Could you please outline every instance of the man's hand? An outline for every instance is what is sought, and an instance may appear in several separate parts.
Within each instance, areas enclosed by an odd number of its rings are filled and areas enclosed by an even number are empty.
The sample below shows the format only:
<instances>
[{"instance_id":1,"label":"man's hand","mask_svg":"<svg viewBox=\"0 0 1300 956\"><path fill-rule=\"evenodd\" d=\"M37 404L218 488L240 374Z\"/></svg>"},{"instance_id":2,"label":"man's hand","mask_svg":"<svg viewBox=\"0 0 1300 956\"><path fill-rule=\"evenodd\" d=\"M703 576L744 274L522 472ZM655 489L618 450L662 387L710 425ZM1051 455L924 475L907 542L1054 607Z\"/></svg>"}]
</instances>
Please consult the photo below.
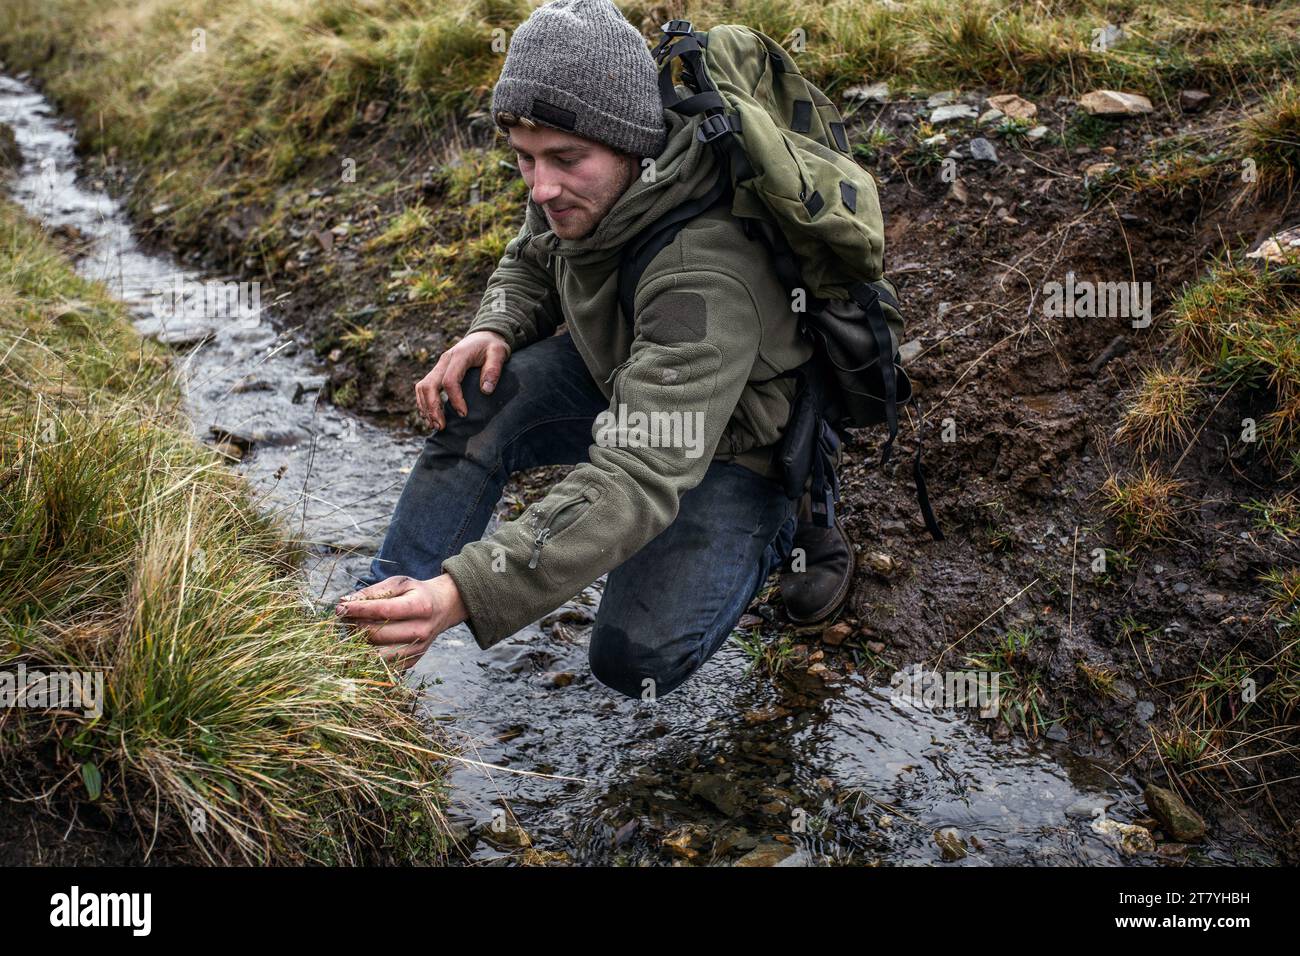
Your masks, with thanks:
<instances>
[{"instance_id":1,"label":"man's hand","mask_svg":"<svg viewBox=\"0 0 1300 956\"><path fill-rule=\"evenodd\" d=\"M419 410L427 425L441 430L446 427L441 392L445 391L450 405L461 417L468 413L461 386L464 375L470 367L481 367L480 380L480 391L490 395L498 382L502 368L511 353L506 339L495 332L483 330L471 333L441 355L434 368L416 385L416 399Z\"/></svg>"},{"instance_id":2,"label":"man's hand","mask_svg":"<svg viewBox=\"0 0 1300 956\"><path fill-rule=\"evenodd\" d=\"M381 656L403 669L409 668L425 653L432 642L441 632L467 619L468 614L454 581L447 573L428 580L419 580L404 576L394 576L341 598L335 609L337 615L365 632L367 641L376 645Z\"/></svg>"}]
</instances>

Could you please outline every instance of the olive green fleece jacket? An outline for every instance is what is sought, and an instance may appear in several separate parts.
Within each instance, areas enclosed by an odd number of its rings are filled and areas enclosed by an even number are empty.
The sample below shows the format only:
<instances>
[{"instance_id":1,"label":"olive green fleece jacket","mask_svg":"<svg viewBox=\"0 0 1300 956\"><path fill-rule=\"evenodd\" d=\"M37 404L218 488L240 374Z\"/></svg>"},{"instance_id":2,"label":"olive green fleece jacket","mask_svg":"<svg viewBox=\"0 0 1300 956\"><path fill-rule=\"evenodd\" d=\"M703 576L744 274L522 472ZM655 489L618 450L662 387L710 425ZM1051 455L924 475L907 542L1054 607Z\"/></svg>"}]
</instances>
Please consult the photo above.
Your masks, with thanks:
<instances>
[{"instance_id":1,"label":"olive green fleece jacket","mask_svg":"<svg viewBox=\"0 0 1300 956\"><path fill-rule=\"evenodd\" d=\"M799 334L797 318L760 241L748 239L726 208L715 208L691 221L648 265L635 291L634 322L626 321L617 303L617 268L623 244L643 227L711 188L720 170L711 147L694 137L701 118L663 111L670 135L650 174L639 175L588 237L560 240L531 198L520 234L512 239L489 282L471 331L490 330L503 335L513 352L554 333L563 322L597 385L610 400L609 418L597 417L589 457L524 514L444 560L442 569L454 579L468 612L468 625L481 648L489 647L551 611L630 557L667 527L677 515L680 497L702 480L712 459L731 460L776 478L775 448L788 419L795 380L774 377L805 362L813 352Z\"/></svg>"}]
</instances>

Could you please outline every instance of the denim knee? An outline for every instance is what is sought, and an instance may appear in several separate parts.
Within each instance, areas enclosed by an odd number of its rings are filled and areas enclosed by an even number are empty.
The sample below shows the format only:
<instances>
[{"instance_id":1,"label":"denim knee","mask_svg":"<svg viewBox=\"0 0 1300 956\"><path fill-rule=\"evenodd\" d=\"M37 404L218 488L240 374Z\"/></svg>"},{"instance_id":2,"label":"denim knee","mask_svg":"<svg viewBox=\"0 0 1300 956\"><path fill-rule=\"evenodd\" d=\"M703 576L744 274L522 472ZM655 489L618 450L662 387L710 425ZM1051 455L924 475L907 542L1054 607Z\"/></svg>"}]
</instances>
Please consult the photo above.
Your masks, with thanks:
<instances>
[{"instance_id":1,"label":"denim knee","mask_svg":"<svg viewBox=\"0 0 1300 956\"><path fill-rule=\"evenodd\" d=\"M618 626L603 623L597 620L592 631L589 649L589 662L593 676L603 684L632 699L651 700L662 698L685 682L698 669L699 654L671 655L637 642Z\"/></svg>"}]
</instances>

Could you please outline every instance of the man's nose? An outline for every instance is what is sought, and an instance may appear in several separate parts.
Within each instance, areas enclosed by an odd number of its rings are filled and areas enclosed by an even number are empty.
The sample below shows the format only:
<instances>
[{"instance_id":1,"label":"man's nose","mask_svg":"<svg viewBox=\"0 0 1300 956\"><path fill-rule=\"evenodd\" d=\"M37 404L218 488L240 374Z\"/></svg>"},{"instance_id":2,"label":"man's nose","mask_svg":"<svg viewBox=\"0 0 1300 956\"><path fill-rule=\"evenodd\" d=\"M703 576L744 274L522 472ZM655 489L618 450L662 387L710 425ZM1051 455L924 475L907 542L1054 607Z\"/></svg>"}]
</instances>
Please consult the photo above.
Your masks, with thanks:
<instances>
[{"instance_id":1,"label":"man's nose","mask_svg":"<svg viewBox=\"0 0 1300 956\"><path fill-rule=\"evenodd\" d=\"M539 166L534 173L534 180L531 191L532 200L539 205L543 205L558 196L561 190L557 182L550 176L548 172Z\"/></svg>"}]
</instances>

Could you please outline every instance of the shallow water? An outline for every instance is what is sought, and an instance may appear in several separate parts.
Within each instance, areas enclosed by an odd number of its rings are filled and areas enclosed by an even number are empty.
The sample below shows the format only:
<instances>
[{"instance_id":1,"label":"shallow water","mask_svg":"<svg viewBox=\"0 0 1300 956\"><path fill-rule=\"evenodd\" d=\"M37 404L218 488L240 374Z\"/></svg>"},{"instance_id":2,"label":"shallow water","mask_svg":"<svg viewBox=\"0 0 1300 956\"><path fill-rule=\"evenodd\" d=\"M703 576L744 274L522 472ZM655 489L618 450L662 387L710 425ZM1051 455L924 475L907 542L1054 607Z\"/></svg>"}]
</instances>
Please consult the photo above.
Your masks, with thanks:
<instances>
[{"instance_id":1,"label":"shallow water","mask_svg":"<svg viewBox=\"0 0 1300 956\"><path fill-rule=\"evenodd\" d=\"M965 854L947 865L1038 864L1152 865L1157 856L1125 857L1091 828L1095 812L1126 823L1145 814L1134 780L1072 755L1064 746L995 741L959 712L932 712L892 701L890 691L853 676L793 700L770 683L745 676L746 656L729 643L688 683L658 704L627 700L596 683L586 665L586 624L599 600L599 582L553 615L484 653L462 626L441 636L408 678L422 685L424 708L482 766L459 763L451 776L456 807L485 837L461 854L472 862L502 861L511 854L490 824L507 807L540 850L562 852L576 862L667 862L663 840L693 826L701 833L679 856L706 863L781 837L796 850L785 865L846 863L929 864L944 859L935 832L952 826L960 833ZM80 179L73 127L27 82L0 75L0 121L13 127L25 160L9 194L47 227L73 226L91 241L79 269L131 304L142 333L186 336L207 325L212 339L177 351L196 436L211 441L213 428L253 442L239 466L268 510L278 512L312 548L303 583L309 599L324 609L351 586L377 546L423 436L373 426L317 398L323 374L311 354L275 325L274 294L262 292L260 313L199 322L171 316L163 293L177 283L212 280L138 248L122 208L99 184ZM1199 850L1201 860L1230 862L1241 847L1210 845Z\"/></svg>"}]
</instances>

